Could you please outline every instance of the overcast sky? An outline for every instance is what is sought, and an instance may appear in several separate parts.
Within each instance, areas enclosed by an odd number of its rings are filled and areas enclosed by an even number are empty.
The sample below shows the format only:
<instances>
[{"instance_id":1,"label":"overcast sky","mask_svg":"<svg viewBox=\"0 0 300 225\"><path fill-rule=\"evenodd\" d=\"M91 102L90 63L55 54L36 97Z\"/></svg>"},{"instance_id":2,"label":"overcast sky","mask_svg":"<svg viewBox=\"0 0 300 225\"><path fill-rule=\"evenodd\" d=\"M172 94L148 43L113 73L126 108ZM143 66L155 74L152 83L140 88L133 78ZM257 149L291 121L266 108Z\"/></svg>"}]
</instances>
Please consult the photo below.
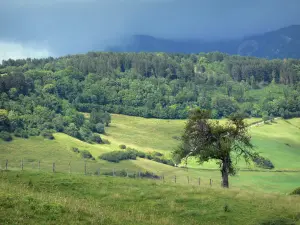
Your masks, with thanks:
<instances>
[{"instance_id":1,"label":"overcast sky","mask_svg":"<svg viewBox=\"0 0 300 225\"><path fill-rule=\"evenodd\" d=\"M135 34L144 34L167 38L190 38L213 39L235 38L264 32L295 24L300 24L300 0L0 0L0 59L31 57L55 56L102 49L108 44L124 36Z\"/></svg>"}]
</instances>

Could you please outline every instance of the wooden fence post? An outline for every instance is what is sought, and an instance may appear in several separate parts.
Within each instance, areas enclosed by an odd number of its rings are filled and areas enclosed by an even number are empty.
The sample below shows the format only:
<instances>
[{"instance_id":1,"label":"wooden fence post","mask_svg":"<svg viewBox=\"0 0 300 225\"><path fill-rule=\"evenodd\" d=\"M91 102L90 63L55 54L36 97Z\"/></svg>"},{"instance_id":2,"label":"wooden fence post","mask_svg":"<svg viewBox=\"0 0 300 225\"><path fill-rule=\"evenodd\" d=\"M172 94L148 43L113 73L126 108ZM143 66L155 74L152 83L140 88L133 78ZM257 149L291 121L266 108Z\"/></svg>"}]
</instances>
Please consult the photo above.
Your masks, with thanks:
<instances>
[{"instance_id":1,"label":"wooden fence post","mask_svg":"<svg viewBox=\"0 0 300 225\"><path fill-rule=\"evenodd\" d=\"M40 172L40 159L38 162L38 169Z\"/></svg>"},{"instance_id":2,"label":"wooden fence post","mask_svg":"<svg viewBox=\"0 0 300 225\"><path fill-rule=\"evenodd\" d=\"M200 176L198 179L198 184L200 187Z\"/></svg>"},{"instance_id":3,"label":"wooden fence post","mask_svg":"<svg viewBox=\"0 0 300 225\"><path fill-rule=\"evenodd\" d=\"M85 176L87 173L87 171L85 170L87 169L86 165L87 167L86 162L85 160L84 170Z\"/></svg>"},{"instance_id":4,"label":"wooden fence post","mask_svg":"<svg viewBox=\"0 0 300 225\"><path fill-rule=\"evenodd\" d=\"M100 173L100 168L98 168L97 174L99 177Z\"/></svg>"},{"instance_id":5,"label":"wooden fence post","mask_svg":"<svg viewBox=\"0 0 300 225\"><path fill-rule=\"evenodd\" d=\"M187 179L189 185L189 176L187 176Z\"/></svg>"},{"instance_id":6,"label":"wooden fence post","mask_svg":"<svg viewBox=\"0 0 300 225\"><path fill-rule=\"evenodd\" d=\"M24 164L23 163L23 158L21 161L21 170L23 171Z\"/></svg>"},{"instance_id":7,"label":"wooden fence post","mask_svg":"<svg viewBox=\"0 0 300 225\"><path fill-rule=\"evenodd\" d=\"M71 175L71 162L69 162L69 172Z\"/></svg>"},{"instance_id":8,"label":"wooden fence post","mask_svg":"<svg viewBox=\"0 0 300 225\"><path fill-rule=\"evenodd\" d=\"M55 172L55 162L53 162L53 167L52 168L54 174Z\"/></svg>"},{"instance_id":9,"label":"wooden fence post","mask_svg":"<svg viewBox=\"0 0 300 225\"><path fill-rule=\"evenodd\" d=\"M176 184L176 174L174 177L174 181Z\"/></svg>"},{"instance_id":10,"label":"wooden fence post","mask_svg":"<svg viewBox=\"0 0 300 225\"><path fill-rule=\"evenodd\" d=\"M113 168L113 176L115 176L115 168Z\"/></svg>"},{"instance_id":11,"label":"wooden fence post","mask_svg":"<svg viewBox=\"0 0 300 225\"><path fill-rule=\"evenodd\" d=\"M126 168L126 177L128 177L128 170Z\"/></svg>"},{"instance_id":12,"label":"wooden fence post","mask_svg":"<svg viewBox=\"0 0 300 225\"><path fill-rule=\"evenodd\" d=\"M212 186L212 179L210 179L210 186Z\"/></svg>"},{"instance_id":13,"label":"wooden fence post","mask_svg":"<svg viewBox=\"0 0 300 225\"><path fill-rule=\"evenodd\" d=\"M8 159L6 159L5 169L8 170Z\"/></svg>"}]
</instances>

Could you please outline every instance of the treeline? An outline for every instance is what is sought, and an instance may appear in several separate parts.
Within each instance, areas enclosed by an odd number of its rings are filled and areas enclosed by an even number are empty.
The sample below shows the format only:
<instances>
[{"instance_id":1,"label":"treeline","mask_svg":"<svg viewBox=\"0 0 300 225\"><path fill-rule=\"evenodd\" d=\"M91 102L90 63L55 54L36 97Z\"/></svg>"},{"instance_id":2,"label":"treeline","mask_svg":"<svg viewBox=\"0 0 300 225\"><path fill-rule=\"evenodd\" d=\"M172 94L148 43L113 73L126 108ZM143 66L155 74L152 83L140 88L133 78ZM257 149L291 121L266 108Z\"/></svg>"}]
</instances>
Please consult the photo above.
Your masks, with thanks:
<instances>
[{"instance_id":1,"label":"treeline","mask_svg":"<svg viewBox=\"0 0 300 225\"><path fill-rule=\"evenodd\" d=\"M215 119L227 116L234 112L240 111L246 115L255 117L270 116L294 117L300 115L300 61L291 59L283 60L269 60L250 57L231 56L217 52L205 54L128 53L105 53L91 52L83 55L75 55L57 58L11 60L3 61L0 67L0 85L1 97L0 108L6 111L1 112L10 122L10 131L18 128L26 130L31 134L36 134L43 130L54 130L67 133L84 140L91 140L94 132L104 132L103 125L109 125L110 118L107 112L146 117L165 118L186 118L189 109L195 106L211 110ZM81 112L93 112L99 112L98 119L85 120Z\"/></svg>"}]
</instances>

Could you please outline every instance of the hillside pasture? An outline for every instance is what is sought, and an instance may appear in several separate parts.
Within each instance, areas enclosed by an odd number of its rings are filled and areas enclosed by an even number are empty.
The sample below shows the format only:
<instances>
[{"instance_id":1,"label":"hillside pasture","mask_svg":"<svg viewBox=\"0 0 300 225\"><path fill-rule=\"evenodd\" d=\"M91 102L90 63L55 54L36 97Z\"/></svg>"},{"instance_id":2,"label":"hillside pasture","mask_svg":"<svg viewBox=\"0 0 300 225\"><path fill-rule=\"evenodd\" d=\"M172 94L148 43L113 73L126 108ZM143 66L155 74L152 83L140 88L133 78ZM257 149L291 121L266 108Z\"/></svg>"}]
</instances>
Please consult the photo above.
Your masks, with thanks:
<instances>
[{"instance_id":1,"label":"hillside pasture","mask_svg":"<svg viewBox=\"0 0 300 225\"><path fill-rule=\"evenodd\" d=\"M198 185L199 177L201 181L201 185L208 185L211 178L213 181L213 186L220 186L220 173L217 165L213 161L200 165L193 159L189 160L188 165L188 169L169 166L145 159L129 160L122 161L118 163L112 163L98 159L98 155L115 150L120 150L119 145L123 144L128 147L135 148L141 151L158 151L164 153L168 158L171 151L178 146L179 142L175 137L179 137L184 128L185 120L172 120L148 119L114 114L112 117L112 123L107 129L106 134L100 136L109 142L109 144L90 144L71 137L62 133L54 133L55 140L48 140L41 137L31 137L27 139L16 138L11 142L0 141L0 161L1 168L5 168L5 160L8 160L10 169L21 170L20 164L22 159L24 160L24 170L38 170L38 161L40 161L40 170L46 172L52 172L52 166L55 161L56 172L75 173L85 174L85 169L88 174L94 174L100 168L101 173L106 172L125 170L132 174L141 171L149 171L161 176L165 176L165 182L173 183L175 175L177 178L177 183L186 185L189 179L191 185ZM253 165L247 165L241 161L238 165L239 170L237 176L230 178L230 184L232 188L252 190L258 190L268 192L275 192L286 193L300 185L300 140L300 129L296 127L300 119L285 120L279 119L273 123L256 126L252 126L250 130L256 150L262 155L270 159L275 166L275 169L270 171L258 168ZM84 160L80 155L72 151L73 147L83 150L88 150L97 160ZM253 122L259 121L259 119L252 119L247 121L249 124Z\"/></svg>"}]
</instances>

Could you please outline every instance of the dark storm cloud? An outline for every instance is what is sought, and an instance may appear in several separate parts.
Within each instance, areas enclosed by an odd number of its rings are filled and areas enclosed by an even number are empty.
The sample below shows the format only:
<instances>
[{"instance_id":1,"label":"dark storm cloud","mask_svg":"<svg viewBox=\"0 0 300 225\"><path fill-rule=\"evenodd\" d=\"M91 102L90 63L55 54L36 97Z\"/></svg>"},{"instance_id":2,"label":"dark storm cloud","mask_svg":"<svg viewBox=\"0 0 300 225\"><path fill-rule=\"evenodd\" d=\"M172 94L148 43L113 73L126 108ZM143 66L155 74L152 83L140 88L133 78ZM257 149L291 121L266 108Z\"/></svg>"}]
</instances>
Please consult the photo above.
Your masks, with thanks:
<instances>
[{"instance_id":1,"label":"dark storm cloud","mask_svg":"<svg viewBox=\"0 0 300 225\"><path fill-rule=\"evenodd\" d=\"M108 44L124 36L134 34L145 34L168 38L200 38L204 39L221 38L232 38L277 29L288 25L300 23L300 15L298 11L300 4L299 0L255 0L249 1L241 0L114 0L4 0L0 2L0 47L8 43L22 45L24 54L28 51L35 51L45 54L56 54L56 55L89 51L90 50L100 50ZM13 53L6 50L6 56ZM3 46L0 54L3 58Z\"/></svg>"}]
</instances>

